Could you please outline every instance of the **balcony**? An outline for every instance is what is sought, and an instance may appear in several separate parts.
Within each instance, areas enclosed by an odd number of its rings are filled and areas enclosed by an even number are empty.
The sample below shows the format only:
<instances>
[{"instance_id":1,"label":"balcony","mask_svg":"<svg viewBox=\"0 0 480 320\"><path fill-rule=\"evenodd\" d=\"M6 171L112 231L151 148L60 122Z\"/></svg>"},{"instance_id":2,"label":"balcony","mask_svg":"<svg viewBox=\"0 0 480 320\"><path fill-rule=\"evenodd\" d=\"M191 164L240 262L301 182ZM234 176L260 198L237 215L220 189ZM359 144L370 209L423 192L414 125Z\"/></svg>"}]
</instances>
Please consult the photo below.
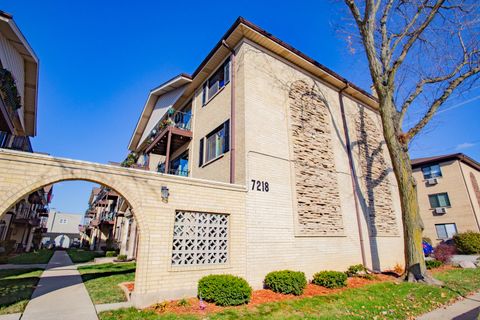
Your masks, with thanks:
<instances>
[{"instance_id":1,"label":"balcony","mask_svg":"<svg viewBox=\"0 0 480 320\"><path fill-rule=\"evenodd\" d=\"M166 171L170 172L168 167L170 155L192 139L192 133L191 129L192 115L190 111L186 112L177 111L170 109L167 113L152 131L151 134L150 143L145 150L145 154L149 154L152 153L166 156Z\"/></svg>"},{"instance_id":2,"label":"balcony","mask_svg":"<svg viewBox=\"0 0 480 320\"><path fill-rule=\"evenodd\" d=\"M105 224L114 224L114 221L116 216L116 212L104 212L101 214L100 223Z\"/></svg>"},{"instance_id":3,"label":"balcony","mask_svg":"<svg viewBox=\"0 0 480 320\"><path fill-rule=\"evenodd\" d=\"M170 168L167 173L168 174L180 176L188 177L189 173L189 171L187 170L182 170L178 168L177 169L171 168ZM166 173L165 170L165 163L163 163L159 165L158 172L162 173Z\"/></svg>"},{"instance_id":4,"label":"balcony","mask_svg":"<svg viewBox=\"0 0 480 320\"><path fill-rule=\"evenodd\" d=\"M15 80L11 72L4 68L0 68L0 127L0 131L8 132L12 134L15 133L15 127L19 124L19 120L17 111L21 106L21 99L16 86Z\"/></svg>"}]
</instances>

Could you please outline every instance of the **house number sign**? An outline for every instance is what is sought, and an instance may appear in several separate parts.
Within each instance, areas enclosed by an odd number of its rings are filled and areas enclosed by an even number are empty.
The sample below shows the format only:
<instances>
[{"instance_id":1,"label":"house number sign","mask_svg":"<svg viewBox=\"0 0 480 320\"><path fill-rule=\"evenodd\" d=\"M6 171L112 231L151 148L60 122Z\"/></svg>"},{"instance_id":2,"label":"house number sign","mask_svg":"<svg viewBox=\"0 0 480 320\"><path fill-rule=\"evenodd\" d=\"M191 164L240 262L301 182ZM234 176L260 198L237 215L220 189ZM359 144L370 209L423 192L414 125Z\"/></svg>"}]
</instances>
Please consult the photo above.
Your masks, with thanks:
<instances>
[{"instance_id":1,"label":"house number sign","mask_svg":"<svg viewBox=\"0 0 480 320\"><path fill-rule=\"evenodd\" d=\"M252 179L251 180L251 184L252 182L251 189L251 190L256 191L265 192L269 192L269 184L267 181L263 181Z\"/></svg>"}]
</instances>

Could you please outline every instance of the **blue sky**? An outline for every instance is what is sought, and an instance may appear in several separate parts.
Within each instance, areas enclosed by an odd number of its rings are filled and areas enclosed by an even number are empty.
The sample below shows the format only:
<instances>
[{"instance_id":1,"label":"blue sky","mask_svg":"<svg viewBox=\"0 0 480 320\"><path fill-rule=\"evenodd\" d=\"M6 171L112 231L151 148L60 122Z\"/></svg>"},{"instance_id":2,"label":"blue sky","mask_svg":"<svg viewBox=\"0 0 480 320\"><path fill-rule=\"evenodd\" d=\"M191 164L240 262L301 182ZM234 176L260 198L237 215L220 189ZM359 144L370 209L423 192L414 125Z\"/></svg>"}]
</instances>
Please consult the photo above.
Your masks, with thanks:
<instances>
[{"instance_id":1,"label":"blue sky","mask_svg":"<svg viewBox=\"0 0 480 320\"><path fill-rule=\"evenodd\" d=\"M244 1L233 9L225 2L182 1L181 3L157 1L36 1L16 0L2 3L1 9L14 15L15 20L40 59L40 77L38 115L38 135L32 141L35 150L58 156L104 163L108 161L121 161L126 155L129 140L150 89L181 72L191 73L198 65L238 16L243 16L367 90L370 83L362 52L351 54L336 26L342 23L346 13L343 2L325 1L299 1L293 6L290 2L276 1ZM414 141L411 151L413 157L462 151L480 161L480 132L478 126L480 115L480 86L463 96L448 102L444 109L421 136ZM85 211L91 183L67 182L56 185L52 206L60 210L81 213Z\"/></svg>"}]
</instances>

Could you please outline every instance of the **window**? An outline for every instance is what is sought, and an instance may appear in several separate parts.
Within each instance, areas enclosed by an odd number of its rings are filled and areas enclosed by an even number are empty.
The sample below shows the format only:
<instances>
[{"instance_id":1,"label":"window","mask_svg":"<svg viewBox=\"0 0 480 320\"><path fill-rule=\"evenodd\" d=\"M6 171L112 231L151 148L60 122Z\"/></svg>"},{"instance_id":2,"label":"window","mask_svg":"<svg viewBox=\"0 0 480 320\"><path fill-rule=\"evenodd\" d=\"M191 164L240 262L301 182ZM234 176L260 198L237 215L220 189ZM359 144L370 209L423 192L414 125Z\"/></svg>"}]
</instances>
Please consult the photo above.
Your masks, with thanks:
<instances>
[{"instance_id":1,"label":"window","mask_svg":"<svg viewBox=\"0 0 480 320\"><path fill-rule=\"evenodd\" d=\"M67 219L61 218L59 221L60 224L66 224L67 223Z\"/></svg>"},{"instance_id":2,"label":"window","mask_svg":"<svg viewBox=\"0 0 480 320\"><path fill-rule=\"evenodd\" d=\"M424 179L429 179L438 177L442 177L442 173L439 165L438 164L434 164L434 165L423 167L422 168Z\"/></svg>"},{"instance_id":3,"label":"window","mask_svg":"<svg viewBox=\"0 0 480 320\"><path fill-rule=\"evenodd\" d=\"M204 105L222 88L230 81L230 59L229 57L206 82L203 87L202 98L202 104Z\"/></svg>"},{"instance_id":4,"label":"window","mask_svg":"<svg viewBox=\"0 0 480 320\"><path fill-rule=\"evenodd\" d=\"M229 151L229 130L230 132L229 124L229 120L228 120L213 131L200 141L200 162L199 160L200 167L204 162L208 162ZM204 153L205 155L205 159L203 159Z\"/></svg>"},{"instance_id":5,"label":"window","mask_svg":"<svg viewBox=\"0 0 480 320\"><path fill-rule=\"evenodd\" d=\"M452 223L448 224L437 224L435 225L438 239L447 239L451 238L456 234L457 234L456 224L455 223Z\"/></svg>"},{"instance_id":6,"label":"window","mask_svg":"<svg viewBox=\"0 0 480 320\"><path fill-rule=\"evenodd\" d=\"M175 216L173 238L172 265L178 266L185 265L226 264L228 260L228 215L224 214L213 214L200 212L180 211L176 211Z\"/></svg>"},{"instance_id":7,"label":"window","mask_svg":"<svg viewBox=\"0 0 480 320\"><path fill-rule=\"evenodd\" d=\"M432 208L445 207L449 207L450 205L450 203L449 198L447 193L441 193L437 194L429 195L429 200L431 207Z\"/></svg>"}]
</instances>

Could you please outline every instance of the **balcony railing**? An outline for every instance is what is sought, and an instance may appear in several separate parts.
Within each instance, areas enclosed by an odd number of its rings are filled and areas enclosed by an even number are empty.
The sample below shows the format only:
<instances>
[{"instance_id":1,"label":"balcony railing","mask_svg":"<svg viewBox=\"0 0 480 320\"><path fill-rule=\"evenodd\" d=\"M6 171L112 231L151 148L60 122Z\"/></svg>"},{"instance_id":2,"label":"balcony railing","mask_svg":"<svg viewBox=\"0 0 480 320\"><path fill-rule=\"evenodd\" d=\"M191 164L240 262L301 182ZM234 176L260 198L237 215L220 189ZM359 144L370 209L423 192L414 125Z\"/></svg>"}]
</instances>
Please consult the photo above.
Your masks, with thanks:
<instances>
[{"instance_id":1,"label":"balcony railing","mask_svg":"<svg viewBox=\"0 0 480 320\"><path fill-rule=\"evenodd\" d=\"M174 127L185 130L191 130L191 126L192 116L191 112L170 111L174 109L167 110L167 112L152 130L150 134L152 138L154 137L168 127Z\"/></svg>"},{"instance_id":2,"label":"balcony railing","mask_svg":"<svg viewBox=\"0 0 480 320\"><path fill-rule=\"evenodd\" d=\"M180 176L188 177L189 173L189 171L187 170L176 169L170 168L167 174L175 175ZM158 166L158 172L161 173L165 173L165 165L166 164L162 163Z\"/></svg>"}]
</instances>

